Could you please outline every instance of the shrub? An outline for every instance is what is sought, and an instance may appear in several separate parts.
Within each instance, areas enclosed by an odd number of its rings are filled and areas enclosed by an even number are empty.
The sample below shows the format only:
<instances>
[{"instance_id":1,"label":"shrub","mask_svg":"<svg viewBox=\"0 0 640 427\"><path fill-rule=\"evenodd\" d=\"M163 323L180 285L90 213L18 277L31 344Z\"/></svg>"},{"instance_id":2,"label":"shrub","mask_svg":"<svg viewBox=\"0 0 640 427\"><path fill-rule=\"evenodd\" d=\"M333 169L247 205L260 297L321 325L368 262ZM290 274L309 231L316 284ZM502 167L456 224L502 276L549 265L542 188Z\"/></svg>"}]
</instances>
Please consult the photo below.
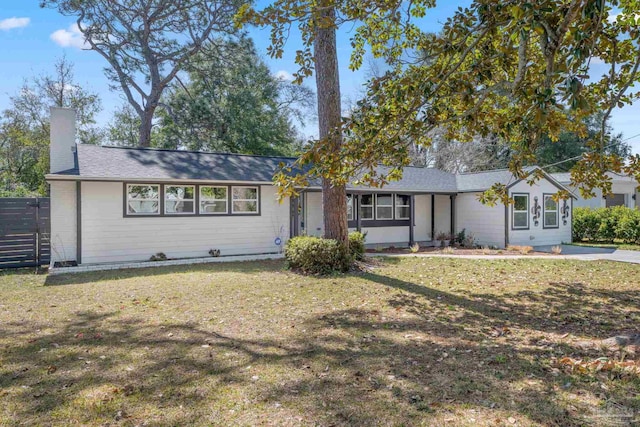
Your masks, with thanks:
<instances>
[{"instance_id":1,"label":"shrub","mask_svg":"<svg viewBox=\"0 0 640 427\"><path fill-rule=\"evenodd\" d=\"M600 219L595 210L588 208L575 208L573 211L573 235L572 237L574 241L580 241L590 239L596 239L597 237L600 226Z\"/></svg>"},{"instance_id":2,"label":"shrub","mask_svg":"<svg viewBox=\"0 0 640 427\"><path fill-rule=\"evenodd\" d=\"M335 240L309 236L298 236L293 238L289 239L285 247L285 257L290 268L294 269L306 274L318 274L320 275L329 274L335 271L347 271L353 262L353 258L347 250Z\"/></svg>"},{"instance_id":3,"label":"shrub","mask_svg":"<svg viewBox=\"0 0 640 427\"><path fill-rule=\"evenodd\" d=\"M560 255L562 252L562 247L558 245L552 247L551 250L553 254Z\"/></svg>"},{"instance_id":4,"label":"shrub","mask_svg":"<svg viewBox=\"0 0 640 427\"><path fill-rule=\"evenodd\" d=\"M349 233L349 248L350 256L355 260L360 261L364 259L365 249L365 241L366 235L360 232L357 231Z\"/></svg>"},{"instance_id":5,"label":"shrub","mask_svg":"<svg viewBox=\"0 0 640 427\"><path fill-rule=\"evenodd\" d=\"M640 210L630 209L626 209L621 215L617 223L615 233L617 238L622 240L625 243L633 244L634 243L640 243Z\"/></svg>"},{"instance_id":6,"label":"shrub","mask_svg":"<svg viewBox=\"0 0 640 427\"><path fill-rule=\"evenodd\" d=\"M573 214L573 241L591 240L598 241L608 241L612 242L616 239L622 240L626 243L633 243L640 242L640 211L621 206L616 207L594 209L586 208L575 208Z\"/></svg>"},{"instance_id":7,"label":"shrub","mask_svg":"<svg viewBox=\"0 0 640 427\"><path fill-rule=\"evenodd\" d=\"M466 230L464 227L461 231L456 234L454 240L454 244L461 245L459 246L464 246L465 241L467 238L466 234Z\"/></svg>"},{"instance_id":8,"label":"shrub","mask_svg":"<svg viewBox=\"0 0 640 427\"><path fill-rule=\"evenodd\" d=\"M414 244L410 246L410 252L412 253L416 253L420 251L420 245L418 243L414 243Z\"/></svg>"},{"instance_id":9,"label":"shrub","mask_svg":"<svg viewBox=\"0 0 640 427\"><path fill-rule=\"evenodd\" d=\"M151 256L149 260L152 261L163 261L167 260L167 256L162 252L159 252Z\"/></svg>"}]
</instances>

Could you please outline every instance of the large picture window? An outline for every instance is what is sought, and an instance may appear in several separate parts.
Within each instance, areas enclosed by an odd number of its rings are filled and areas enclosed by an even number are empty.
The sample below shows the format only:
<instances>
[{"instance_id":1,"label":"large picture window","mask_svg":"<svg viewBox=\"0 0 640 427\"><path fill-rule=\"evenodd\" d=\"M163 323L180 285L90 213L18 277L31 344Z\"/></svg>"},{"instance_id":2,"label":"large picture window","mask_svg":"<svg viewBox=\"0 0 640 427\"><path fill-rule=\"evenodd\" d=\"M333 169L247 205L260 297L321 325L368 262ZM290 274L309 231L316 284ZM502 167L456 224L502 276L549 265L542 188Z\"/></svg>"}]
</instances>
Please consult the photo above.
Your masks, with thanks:
<instances>
[{"instance_id":1,"label":"large picture window","mask_svg":"<svg viewBox=\"0 0 640 427\"><path fill-rule=\"evenodd\" d=\"M376 219L381 220L393 220L393 198L391 194L376 194Z\"/></svg>"},{"instance_id":2,"label":"large picture window","mask_svg":"<svg viewBox=\"0 0 640 427\"><path fill-rule=\"evenodd\" d=\"M543 228L557 228L559 223L558 206L557 202L553 199L552 195L544 195Z\"/></svg>"},{"instance_id":3,"label":"large picture window","mask_svg":"<svg viewBox=\"0 0 640 427\"><path fill-rule=\"evenodd\" d=\"M128 215L160 215L160 185L144 184L130 184L126 186L127 192L126 196L127 200L126 207L126 211Z\"/></svg>"},{"instance_id":4,"label":"large picture window","mask_svg":"<svg viewBox=\"0 0 640 427\"><path fill-rule=\"evenodd\" d=\"M207 186L199 186L200 196L200 214L224 214L228 213L228 198L227 187Z\"/></svg>"},{"instance_id":5,"label":"large picture window","mask_svg":"<svg viewBox=\"0 0 640 427\"><path fill-rule=\"evenodd\" d=\"M529 229L529 194L513 194L514 203L512 209L512 227L515 229Z\"/></svg>"},{"instance_id":6,"label":"large picture window","mask_svg":"<svg viewBox=\"0 0 640 427\"><path fill-rule=\"evenodd\" d=\"M360 197L360 206L359 211L361 220L373 220L374 218L373 210L374 206L374 201L373 194L362 194Z\"/></svg>"},{"instance_id":7,"label":"large picture window","mask_svg":"<svg viewBox=\"0 0 640 427\"><path fill-rule=\"evenodd\" d=\"M246 187L232 187L232 213L258 213L258 187Z\"/></svg>"},{"instance_id":8,"label":"large picture window","mask_svg":"<svg viewBox=\"0 0 640 427\"><path fill-rule=\"evenodd\" d=\"M165 214L170 215L195 214L195 186L186 186L166 185L164 189L164 199L165 197L164 208Z\"/></svg>"},{"instance_id":9,"label":"large picture window","mask_svg":"<svg viewBox=\"0 0 640 427\"><path fill-rule=\"evenodd\" d=\"M395 219L398 220L410 219L410 196L408 195L396 194L395 199Z\"/></svg>"}]
</instances>

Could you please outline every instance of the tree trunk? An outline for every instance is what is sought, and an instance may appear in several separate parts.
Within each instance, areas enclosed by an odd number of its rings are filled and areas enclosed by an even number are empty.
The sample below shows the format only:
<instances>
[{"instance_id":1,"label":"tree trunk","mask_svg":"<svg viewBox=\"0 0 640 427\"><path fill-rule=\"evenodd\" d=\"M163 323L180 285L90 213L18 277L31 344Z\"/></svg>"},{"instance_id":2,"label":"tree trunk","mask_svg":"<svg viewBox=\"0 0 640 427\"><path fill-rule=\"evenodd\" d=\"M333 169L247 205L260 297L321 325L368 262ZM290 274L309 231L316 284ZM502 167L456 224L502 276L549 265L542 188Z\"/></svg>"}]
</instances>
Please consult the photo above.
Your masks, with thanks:
<instances>
[{"instance_id":1,"label":"tree trunk","mask_svg":"<svg viewBox=\"0 0 640 427\"><path fill-rule=\"evenodd\" d=\"M151 147L151 134L153 122L153 119L155 108L147 109L142 113L139 131L139 147Z\"/></svg>"},{"instance_id":2,"label":"tree trunk","mask_svg":"<svg viewBox=\"0 0 640 427\"><path fill-rule=\"evenodd\" d=\"M341 120L341 103L335 27L326 28L326 24L324 28L317 28L314 43L314 57L316 78L319 126L319 137L336 153L342 145ZM324 232L326 238L334 239L346 245L348 241L346 186L342 185L333 185L328 178L323 178L322 189ZM327 8L322 11L322 17L328 22L335 22L335 9ZM320 2L320 7L326 7L326 2Z\"/></svg>"}]
</instances>

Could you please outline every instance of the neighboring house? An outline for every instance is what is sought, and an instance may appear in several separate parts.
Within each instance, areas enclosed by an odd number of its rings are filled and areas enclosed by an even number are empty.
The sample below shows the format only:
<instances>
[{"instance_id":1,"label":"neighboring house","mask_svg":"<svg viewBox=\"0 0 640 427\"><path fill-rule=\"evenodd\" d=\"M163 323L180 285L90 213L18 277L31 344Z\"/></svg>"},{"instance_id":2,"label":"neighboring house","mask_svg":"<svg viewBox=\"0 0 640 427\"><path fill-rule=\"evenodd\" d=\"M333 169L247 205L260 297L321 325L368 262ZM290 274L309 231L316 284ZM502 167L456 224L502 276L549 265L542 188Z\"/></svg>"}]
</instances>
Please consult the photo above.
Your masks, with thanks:
<instances>
[{"instance_id":1,"label":"neighboring house","mask_svg":"<svg viewBox=\"0 0 640 427\"><path fill-rule=\"evenodd\" d=\"M52 261L73 261L84 264L145 260L160 251L172 258L206 257L211 249L219 249L221 256L278 253L288 238L299 234L321 235L323 231L321 191L319 187L302 188L300 197L277 201L277 190L270 179L281 164L294 162L294 158L94 146L75 143L75 115L74 110L55 108L51 111L51 173L45 176L50 184ZM557 203L550 197L564 186L548 175L533 185L517 179L507 170L457 175L430 168L409 167L404 170L403 178L380 188L348 187L348 217L350 230L359 229L367 233L366 242L371 245L407 245L413 242L429 244L438 232L454 233L464 229L474 234L479 244L503 247L509 244L524 245L549 245L571 241L571 200ZM478 201L479 194L497 182L507 185L515 205L488 207Z\"/></svg>"},{"instance_id":2,"label":"neighboring house","mask_svg":"<svg viewBox=\"0 0 640 427\"><path fill-rule=\"evenodd\" d=\"M585 199L577 188L572 188L573 192L577 197L574 203L574 207L584 207L595 208L619 206L625 206L631 208L640 208L640 196L639 183L632 177L609 172L608 175L611 179L612 185L612 193L604 198L601 189L595 189L595 197ZM568 187L571 180L570 173L554 173L550 175L559 182Z\"/></svg>"}]
</instances>

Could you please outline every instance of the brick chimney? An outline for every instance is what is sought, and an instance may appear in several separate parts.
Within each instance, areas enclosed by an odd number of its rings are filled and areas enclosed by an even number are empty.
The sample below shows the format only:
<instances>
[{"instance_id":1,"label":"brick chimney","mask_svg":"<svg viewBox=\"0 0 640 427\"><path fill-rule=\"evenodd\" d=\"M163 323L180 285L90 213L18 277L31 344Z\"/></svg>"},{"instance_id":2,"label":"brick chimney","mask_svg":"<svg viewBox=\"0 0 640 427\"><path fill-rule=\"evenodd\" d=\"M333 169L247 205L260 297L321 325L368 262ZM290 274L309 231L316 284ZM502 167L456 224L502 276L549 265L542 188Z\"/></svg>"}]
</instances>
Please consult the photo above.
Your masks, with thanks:
<instances>
[{"instance_id":1,"label":"brick chimney","mask_svg":"<svg viewBox=\"0 0 640 427\"><path fill-rule=\"evenodd\" d=\"M50 108L50 172L55 173L74 168L75 167L76 135L76 114L75 109L55 107Z\"/></svg>"}]
</instances>

